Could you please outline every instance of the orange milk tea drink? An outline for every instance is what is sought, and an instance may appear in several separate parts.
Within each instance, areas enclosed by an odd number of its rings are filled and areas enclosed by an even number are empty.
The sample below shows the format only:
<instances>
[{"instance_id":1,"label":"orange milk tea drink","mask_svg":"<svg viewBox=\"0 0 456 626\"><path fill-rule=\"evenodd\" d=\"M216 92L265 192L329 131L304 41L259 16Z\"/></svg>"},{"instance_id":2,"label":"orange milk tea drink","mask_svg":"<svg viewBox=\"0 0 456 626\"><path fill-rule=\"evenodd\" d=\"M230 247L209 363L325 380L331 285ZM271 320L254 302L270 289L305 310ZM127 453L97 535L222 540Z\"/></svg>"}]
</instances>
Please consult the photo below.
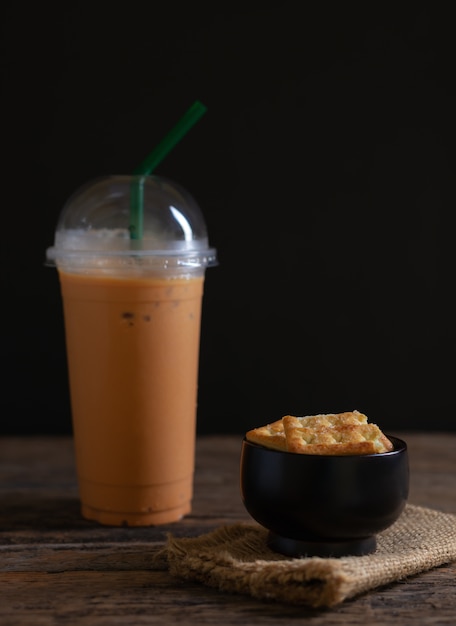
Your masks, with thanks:
<instances>
[{"instance_id":1,"label":"orange milk tea drink","mask_svg":"<svg viewBox=\"0 0 456 626\"><path fill-rule=\"evenodd\" d=\"M97 180L77 192L64 207L56 230L55 245L47 251L48 262L57 266L63 302L75 451L82 516L109 525L159 525L176 521L191 511L194 466L201 311L205 268L217 263L215 251L209 247L203 217L193 198L176 183L150 175L142 181L143 203L142 239L132 241L129 228L130 212L129 201L132 183L131 177L110 177Z\"/></svg>"}]
</instances>

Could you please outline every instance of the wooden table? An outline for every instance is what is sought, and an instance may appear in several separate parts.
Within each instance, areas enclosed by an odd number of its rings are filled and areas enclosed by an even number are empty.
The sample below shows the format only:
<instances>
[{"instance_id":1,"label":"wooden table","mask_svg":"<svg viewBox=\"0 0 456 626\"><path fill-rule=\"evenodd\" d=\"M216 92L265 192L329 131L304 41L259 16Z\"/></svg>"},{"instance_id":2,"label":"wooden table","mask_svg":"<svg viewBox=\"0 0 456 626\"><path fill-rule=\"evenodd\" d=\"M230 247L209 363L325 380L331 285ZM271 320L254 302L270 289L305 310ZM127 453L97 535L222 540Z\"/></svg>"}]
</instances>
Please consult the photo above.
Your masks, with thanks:
<instances>
[{"instance_id":1,"label":"wooden table","mask_svg":"<svg viewBox=\"0 0 456 626\"><path fill-rule=\"evenodd\" d=\"M244 509L239 492L239 461L241 436L201 436L198 441L193 513L179 523L164 527L135 529L103 527L82 519L80 515L71 438L0 438L0 626L30 624L34 626L76 624L82 625L191 624L323 624L394 624L398 626L428 624L456 624L456 562L366 594L327 611L258 601L246 596L224 593L199 584L182 582L170 576L168 571L150 571L150 555L164 544L168 531L177 536L197 536L223 524L252 521ZM410 447L411 487L409 502L456 514L456 433L392 433L404 438Z\"/></svg>"}]
</instances>

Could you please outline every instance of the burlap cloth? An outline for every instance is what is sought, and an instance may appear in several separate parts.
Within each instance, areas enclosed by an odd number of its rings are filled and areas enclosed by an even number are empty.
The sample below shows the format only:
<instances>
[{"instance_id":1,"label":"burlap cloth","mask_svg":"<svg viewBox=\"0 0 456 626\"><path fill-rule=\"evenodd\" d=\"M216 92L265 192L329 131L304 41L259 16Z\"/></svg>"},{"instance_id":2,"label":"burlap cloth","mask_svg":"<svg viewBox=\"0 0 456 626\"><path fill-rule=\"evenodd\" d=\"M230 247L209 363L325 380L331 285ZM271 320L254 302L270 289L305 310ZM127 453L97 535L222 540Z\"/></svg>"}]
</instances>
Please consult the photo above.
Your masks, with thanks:
<instances>
[{"instance_id":1,"label":"burlap cloth","mask_svg":"<svg viewBox=\"0 0 456 626\"><path fill-rule=\"evenodd\" d=\"M395 524L377 536L377 550L372 554L365 556L334 558L294 558L284 557L270 550L266 543L267 531L258 525L250 523L227 525L196 538L176 538L169 534L165 545L153 558L152 568L168 569L172 575L182 579L200 582L225 592L248 594L257 599L320 607L332 607L350 598L377 587L394 582L446 563L456 560L456 516L413 505L407 505L401 516Z\"/></svg>"}]
</instances>

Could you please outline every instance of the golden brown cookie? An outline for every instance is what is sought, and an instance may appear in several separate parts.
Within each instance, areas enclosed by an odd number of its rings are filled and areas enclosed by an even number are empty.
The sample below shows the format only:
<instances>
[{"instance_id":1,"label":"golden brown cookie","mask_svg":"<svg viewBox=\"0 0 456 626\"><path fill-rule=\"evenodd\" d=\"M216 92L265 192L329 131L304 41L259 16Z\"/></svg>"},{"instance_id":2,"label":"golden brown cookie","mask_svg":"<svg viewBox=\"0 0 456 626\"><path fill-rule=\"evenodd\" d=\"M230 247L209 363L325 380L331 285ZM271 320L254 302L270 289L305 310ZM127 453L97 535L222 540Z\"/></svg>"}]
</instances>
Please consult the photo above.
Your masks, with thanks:
<instances>
[{"instance_id":1,"label":"golden brown cookie","mask_svg":"<svg viewBox=\"0 0 456 626\"><path fill-rule=\"evenodd\" d=\"M282 419L280 419L272 423L249 430L246 434L246 439L254 443L270 448L283 451L286 451L286 442L284 429Z\"/></svg>"},{"instance_id":2,"label":"golden brown cookie","mask_svg":"<svg viewBox=\"0 0 456 626\"><path fill-rule=\"evenodd\" d=\"M246 434L246 440L273 449L303 454L336 455L370 454L386 452L393 448L392 444L376 424L368 423L367 415L356 410L340 413L320 414L299 417L288 415L272 423L249 430Z\"/></svg>"},{"instance_id":3,"label":"golden brown cookie","mask_svg":"<svg viewBox=\"0 0 456 626\"><path fill-rule=\"evenodd\" d=\"M287 451L302 454L333 455L349 455L372 454L386 452L393 448L391 443L376 424L366 423L345 423L342 419L340 424L335 424L331 426L321 425L306 426L299 419L291 416L287 416L282 419L285 433Z\"/></svg>"}]
</instances>

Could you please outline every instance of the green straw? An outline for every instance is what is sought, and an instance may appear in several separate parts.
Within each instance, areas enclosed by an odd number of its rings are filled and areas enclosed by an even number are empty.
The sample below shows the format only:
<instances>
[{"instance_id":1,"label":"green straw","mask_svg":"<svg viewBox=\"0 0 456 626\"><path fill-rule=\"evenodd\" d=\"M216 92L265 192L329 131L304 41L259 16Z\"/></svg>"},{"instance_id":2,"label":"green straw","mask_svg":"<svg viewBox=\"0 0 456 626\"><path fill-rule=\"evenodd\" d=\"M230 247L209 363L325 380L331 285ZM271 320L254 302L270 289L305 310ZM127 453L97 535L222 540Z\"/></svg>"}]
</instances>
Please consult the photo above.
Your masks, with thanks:
<instances>
[{"instance_id":1,"label":"green straw","mask_svg":"<svg viewBox=\"0 0 456 626\"><path fill-rule=\"evenodd\" d=\"M172 129L134 171L132 175L136 177L131 187L130 204L130 239L141 240L143 235L143 223L144 189L145 177L151 173L163 159L201 117L206 112L207 108L199 101L195 101L192 105Z\"/></svg>"}]
</instances>

